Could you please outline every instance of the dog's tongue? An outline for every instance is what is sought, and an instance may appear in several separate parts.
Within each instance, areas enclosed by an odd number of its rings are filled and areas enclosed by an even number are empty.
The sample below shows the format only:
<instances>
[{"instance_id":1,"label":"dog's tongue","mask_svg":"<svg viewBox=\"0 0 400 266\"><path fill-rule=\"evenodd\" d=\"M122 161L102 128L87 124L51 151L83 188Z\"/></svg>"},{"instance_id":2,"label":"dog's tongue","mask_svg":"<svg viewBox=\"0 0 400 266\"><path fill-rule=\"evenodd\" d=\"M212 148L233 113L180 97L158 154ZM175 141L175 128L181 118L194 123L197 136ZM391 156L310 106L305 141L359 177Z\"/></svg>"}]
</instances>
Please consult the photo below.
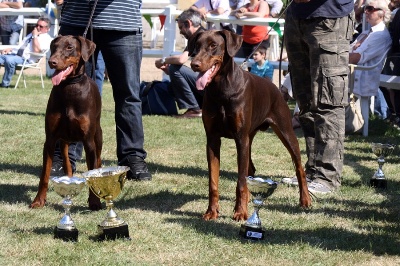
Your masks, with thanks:
<instances>
[{"instance_id":1,"label":"dog's tongue","mask_svg":"<svg viewBox=\"0 0 400 266\"><path fill-rule=\"evenodd\" d=\"M70 66L64 70L56 70L53 75L51 79L54 86L59 85L72 71L72 66Z\"/></svg>"},{"instance_id":2,"label":"dog's tongue","mask_svg":"<svg viewBox=\"0 0 400 266\"><path fill-rule=\"evenodd\" d=\"M196 88L199 90L204 90L206 86L210 81L210 76L212 72L212 69L210 69L205 72L203 72L199 73L199 74L196 81Z\"/></svg>"}]
</instances>

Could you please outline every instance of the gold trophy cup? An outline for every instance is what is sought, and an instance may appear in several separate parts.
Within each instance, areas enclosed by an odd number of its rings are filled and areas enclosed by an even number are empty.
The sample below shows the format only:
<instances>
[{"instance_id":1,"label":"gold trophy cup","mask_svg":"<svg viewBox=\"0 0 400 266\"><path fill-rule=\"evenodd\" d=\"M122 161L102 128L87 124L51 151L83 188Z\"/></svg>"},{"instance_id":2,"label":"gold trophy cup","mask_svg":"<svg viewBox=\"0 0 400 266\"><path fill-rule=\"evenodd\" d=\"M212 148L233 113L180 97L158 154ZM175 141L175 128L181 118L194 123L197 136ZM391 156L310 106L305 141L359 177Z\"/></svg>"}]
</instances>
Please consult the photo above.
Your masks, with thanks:
<instances>
[{"instance_id":1,"label":"gold trophy cup","mask_svg":"<svg viewBox=\"0 0 400 266\"><path fill-rule=\"evenodd\" d=\"M108 167L91 170L82 174L86 178L88 186L95 195L101 199L105 200L108 210L106 218L98 225L99 235L97 240L104 240L108 239L113 240L120 238L130 239L129 235L128 224L123 219L119 217L113 209L113 201L120 193L124 185L126 178L126 174L130 168L126 166L117 166L115 167Z\"/></svg>"},{"instance_id":2,"label":"gold trophy cup","mask_svg":"<svg viewBox=\"0 0 400 266\"><path fill-rule=\"evenodd\" d=\"M72 205L72 198L78 194L85 186L86 180L82 178L74 177L63 176L59 177L53 177L51 180L53 181L54 189L56 193L64 198L62 202L64 209L64 215L57 225L54 230L54 238L61 239L65 241L72 241L76 242L78 240L78 236L79 232L76 228L75 224L71 217L70 213L70 209Z\"/></svg>"}]
</instances>

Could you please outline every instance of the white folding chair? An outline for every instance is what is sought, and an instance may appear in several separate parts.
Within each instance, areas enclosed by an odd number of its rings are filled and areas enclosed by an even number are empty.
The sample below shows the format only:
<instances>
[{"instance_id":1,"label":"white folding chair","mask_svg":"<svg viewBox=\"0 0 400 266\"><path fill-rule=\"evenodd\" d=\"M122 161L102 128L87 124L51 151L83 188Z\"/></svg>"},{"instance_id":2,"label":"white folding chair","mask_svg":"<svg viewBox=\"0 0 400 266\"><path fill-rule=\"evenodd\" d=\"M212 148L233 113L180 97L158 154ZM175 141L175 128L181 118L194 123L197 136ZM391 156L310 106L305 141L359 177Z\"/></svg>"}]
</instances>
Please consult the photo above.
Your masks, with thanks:
<instances>
[{"instance_id":1,"label":"white folding chair","mask_svg":"<svg viewBox=\"0 0 400 266\"><path fill-rule=\"evenodd\" d=\"M41 64L45 57L46 59L46 54L49 50L45 50L45 51L41 53L36 53L32 52L28 53L35 56L38 56L39 58L36 62L32 63L25 59L23 63L24 64L17 64L16 69L20 71L17 81L14 88L15 90L18 86L19 82L21 78L21 76L23 77L24 85L25 89L27 87L26 85L26 81L24 71L28 69L38 69L40 74L41 81L42 87L44 90L44 85L42 69Z\"/></svg>"},{"instance_id":2,"label":"white folding chair","mask_svg":"<svg viewBox=\"0 0 400 266\"><path fill-rule=\"evenodd\" d=\"M349 64L349 94L353 93L355 78L355 70L368 71L374 69L382 64L382 69L385 64L388 52L389 52L390 48L384 52L384 53L378 63L375 64L370 66L366 66L351 64ZM362 132L363 136L368 136L368 131L369 107L369 103L370 97L360 97L359 102L361 111L364 121L363 131Z\"/></svg>"}]
</instances>

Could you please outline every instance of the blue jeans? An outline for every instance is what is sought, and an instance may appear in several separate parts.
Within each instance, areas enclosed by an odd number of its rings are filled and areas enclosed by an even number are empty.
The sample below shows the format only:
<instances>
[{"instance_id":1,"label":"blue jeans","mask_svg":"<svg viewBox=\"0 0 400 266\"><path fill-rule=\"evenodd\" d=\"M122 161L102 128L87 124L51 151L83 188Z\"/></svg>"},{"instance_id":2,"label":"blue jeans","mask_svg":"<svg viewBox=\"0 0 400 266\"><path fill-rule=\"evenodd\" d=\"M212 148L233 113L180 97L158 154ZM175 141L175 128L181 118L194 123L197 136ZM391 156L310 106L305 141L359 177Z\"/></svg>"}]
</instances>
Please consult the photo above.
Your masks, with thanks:
<instances>
[{"instance_id":1,"label":"blue jeans","mask_svg":"<svg viewBox=\"0 0 400 266\"><path fill-rule=\"evenodd\" d=\"M16 55L0 55L0 65L4 65L5 70L4 71L3 79L1 85L4 86L9 86L12 78L15 72L15 69L17 64L21 64L24 62L24 58L20 56Z\"/></svg>"},{"instance_id":2,"label":"blue jeans","mask_svg":"<svg viewBox=\"0 0 400 266\"><path fill-rule=\"evenodd\" d=\"M387 102L386 101L384 95L381 90L382 89L378 89L378 93L375 97L374 108L374 114L379 116L379 118L384 119L385 119L390 116L390 113Z\"/></svg>"},{"instance_id":3,"label":"blue jeans","mask_svg":"<svg viewBox=\"0 0 400 266\"><path fill-rule=\"evenodd\" d=\"M141 33L107 30L93 29L93 40L96 44L95 59L95 63L100 50L102 53L112 87L115 106L115 113L117 152L118 164L125 164L129 156L137 156L145 159L147 154L143 147L144 143L144 137L142 119L141 101L139 96L140 84L140 71L142 56L142 37ZM71 35L82 36L85 28L62 26L60 30L60 35ZM76 143L71 143L69 150L70 161L74 162L81 157L81 149L75 147ZM86 65L86 72L91 71L92 64L90 59ZM89 32L87 38L91 39Z\"/></svg>"},{"instance_id":4,"label":"blue jeans","mask_svg":"<svg viewBox=\"0 0 400 266\"><path fill-rule=\"evenodd\" d=\"M105 69L105 63L101 52L99 52L98 55L95 68L95 81L98 87L100 94L102 94L102 90L104 78Z\"/></svg>"},{"instance_id":5,"label":"blue jeans","mask_svg":"<svg viewBox=\"0 0 400 266\"><path fill-rule=\"evenodd\" d=\"M7 31L3 29L0 28L0 33L1 37L2 45L15 45L18 43L19 39L19 37L21 30L15 31Z\"/></svg>"},{"instance_id":6,"label":"blue jeans","mask_svg":"<svg viewBox=\"0 0 400 266\"><path fill-rule=\"evenodd\" d=\"M196 89L196 79L199 74L195 72L190 68L184 65L169 65L169 73L171 84L170 88L172 89L177 104L180 109L187 109L192 108L194 109L201 108L202 104L203 97L203 93Z\"/></svg>"}]
</instances>

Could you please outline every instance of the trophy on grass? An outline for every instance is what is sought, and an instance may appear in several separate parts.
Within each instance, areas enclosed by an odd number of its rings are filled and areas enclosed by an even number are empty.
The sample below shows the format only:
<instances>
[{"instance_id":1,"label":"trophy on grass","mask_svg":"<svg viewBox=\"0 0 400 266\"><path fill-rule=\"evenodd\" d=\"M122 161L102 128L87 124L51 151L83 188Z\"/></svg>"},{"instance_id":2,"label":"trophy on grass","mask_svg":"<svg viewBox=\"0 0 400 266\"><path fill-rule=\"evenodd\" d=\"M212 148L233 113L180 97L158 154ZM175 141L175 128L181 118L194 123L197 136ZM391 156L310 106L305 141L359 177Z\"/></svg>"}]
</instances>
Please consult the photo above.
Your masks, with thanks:
<instances>
[{"instance_id":1,"label":"trophy on grass","mask_svg":"<svg viewBox=\"0 0 400 266\"><path fill-rule=\"evenodd\" d=\"M130 168L126 166L118 166L116 167L108 167L96 169L83 173L83 175L86 179L89 187L94 194L101 199L105 200L108 210L106 218L98 225L99 235L97 240L107 240L105 239L113 240L120 238L130 239L129 235L128 224L116 214L113 208L113 201L120 193L124 185L126 178L126 174Z\"/></svg>"},{"instance_id":2,"label":"trophy on grass","mask_svg":"<svg viewBox=\"0 0 400 266\"><path fill-rule=\"evenodd\" d=\"M54 238L61 239L65 241L72 241L76 242L78 239L78 235L79 233L72 218L71 219L70 211L72 204L72 198L80 193L80 192L85 185L86 181L85 179L76 177L60 176L62 177L53 177L52 180L54 185L54 189L56 193L64 198L62 202L64 209L64 215L57 225L54 230Z\"/></svg>"},{"instance_id":3,"label":"trophy on grass","mask_svg":"<svg viewBox=\"0 0 400 266\"><path fill-rule=\"evenodd\" d=\"M259 177L255 177L248 176L246 179L247 186L253 198L254 210L253 214L251 215L245 223L241 225L240 231L239 235L247 239L254 240L260 240L264 239L265 235L265 230L263 230L259 216L259 210L263 204L264 200L271 196L276 188L278 183L270 179L264 179Z\"/></svg>"},{"instance_id":4,"label":"trophy on grass","mask_svg":"<svg viewBox=\"0 0 400 266\"><path fill-rule=\"evenodd\" d=\"M385 162L385 157L390 156L393 151L395 147L394 145L389 144L375 143L371 143L371 147L374 154L378 157L377 161L378 161L379 166L373 177L370 180L370 186L373 187L386 189L387 187L387 181L383 172L382 168Z\"/></svg>"}]
</instances>

